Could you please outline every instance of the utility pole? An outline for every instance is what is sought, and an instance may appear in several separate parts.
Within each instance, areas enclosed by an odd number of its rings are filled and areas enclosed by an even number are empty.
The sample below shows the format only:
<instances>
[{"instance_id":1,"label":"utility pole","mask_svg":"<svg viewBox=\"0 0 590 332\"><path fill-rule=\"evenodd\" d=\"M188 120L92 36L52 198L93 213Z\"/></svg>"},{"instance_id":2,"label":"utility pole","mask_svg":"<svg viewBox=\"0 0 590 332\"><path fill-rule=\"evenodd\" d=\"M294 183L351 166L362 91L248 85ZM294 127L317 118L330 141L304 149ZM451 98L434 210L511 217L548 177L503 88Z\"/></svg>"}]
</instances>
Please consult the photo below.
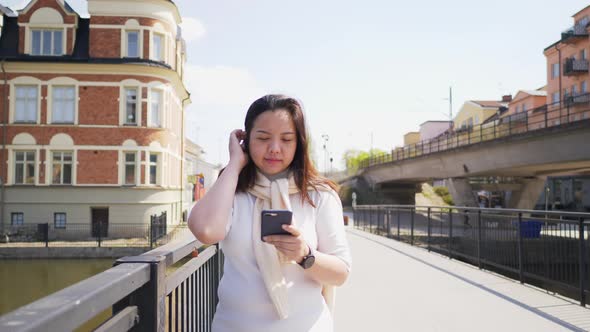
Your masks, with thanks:
<instances>
[{"instance_id":1,"label":"utility pole","mask_svg":"<svg viewBox=\"0 0 590 332\"><path fill-rule=\"evenodd\" d=\"M453 128L453 120L452 103L452 86L450 86L449 89L449 119L450 123L449 124L450 128L449 133Z\"/></svg>"}]
</instances>

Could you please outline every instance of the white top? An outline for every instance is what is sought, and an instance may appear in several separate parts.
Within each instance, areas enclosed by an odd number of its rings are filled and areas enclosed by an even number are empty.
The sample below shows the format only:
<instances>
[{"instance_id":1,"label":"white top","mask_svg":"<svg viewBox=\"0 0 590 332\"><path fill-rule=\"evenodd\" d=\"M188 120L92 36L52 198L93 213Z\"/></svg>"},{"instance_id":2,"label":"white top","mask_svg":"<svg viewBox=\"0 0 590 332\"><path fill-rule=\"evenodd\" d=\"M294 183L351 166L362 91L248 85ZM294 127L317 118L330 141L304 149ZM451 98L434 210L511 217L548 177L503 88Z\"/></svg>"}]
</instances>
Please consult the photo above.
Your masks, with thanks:
<instances>
[{"instance_id":1,"label":"white top","mask_svg":"<svg viewBox=\"0 0 590 332\"><path fill-rule=\"evenodd\" d=\"M288 285L289 317L283 320L279 319L266 289L254 255L252 243L252 218L256 197L247 193L236 193L225 239L219 243L225 256L224 271L218 290L219 301L213 322L212 332L230 332L243 331L262 332L266 331L297 332L308 331L329 332L333 330L332 317L321 293L322 285L305 275L303 268L295 264L284 264L281 269ZM295 222L309 246L320 252L336 256L343 260L350 271L351 257L344 230L342 208L340 200L335 192L313 191L309 193L316 207L302 202L299 194L290 195L290 200L294 215Z\"/></svg>"}]
</instances>

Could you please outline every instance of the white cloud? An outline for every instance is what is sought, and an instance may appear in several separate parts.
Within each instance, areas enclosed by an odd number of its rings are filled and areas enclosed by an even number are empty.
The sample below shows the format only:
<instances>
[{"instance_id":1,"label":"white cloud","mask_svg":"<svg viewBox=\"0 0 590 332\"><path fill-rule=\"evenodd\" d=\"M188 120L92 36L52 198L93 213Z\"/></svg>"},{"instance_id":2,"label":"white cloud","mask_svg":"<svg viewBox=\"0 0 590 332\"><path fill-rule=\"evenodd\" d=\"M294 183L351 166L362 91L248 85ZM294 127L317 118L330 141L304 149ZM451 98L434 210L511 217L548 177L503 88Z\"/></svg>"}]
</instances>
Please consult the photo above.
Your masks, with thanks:
<instances>
[{"instance_id":1,"label":"white cloud","mask_svg":"<svg viewBox=\"0 0 590 332\"><path fill-rule=\"evenodd\" d=\"M191 101L196 105L210 107L238 107L243 108L264 94L264 89L261 88L255 78L247 69L224 66L207 67L191 65L186 65L184 76L187 89L191 94Z\"/></svg>"},{"instance_id":2,"label":"white cloud","mask_svg":"<svg viewBox=\"0 0 590 332\"><path fill-rule=\"evenodd\" d=\"M206 31L204 25L198 20L194 18L190 17L183 17L180 25L182 29L182 35L184 39L187 43L195 41L201 38L205 35Z\"/></svg>"}]
</instances>

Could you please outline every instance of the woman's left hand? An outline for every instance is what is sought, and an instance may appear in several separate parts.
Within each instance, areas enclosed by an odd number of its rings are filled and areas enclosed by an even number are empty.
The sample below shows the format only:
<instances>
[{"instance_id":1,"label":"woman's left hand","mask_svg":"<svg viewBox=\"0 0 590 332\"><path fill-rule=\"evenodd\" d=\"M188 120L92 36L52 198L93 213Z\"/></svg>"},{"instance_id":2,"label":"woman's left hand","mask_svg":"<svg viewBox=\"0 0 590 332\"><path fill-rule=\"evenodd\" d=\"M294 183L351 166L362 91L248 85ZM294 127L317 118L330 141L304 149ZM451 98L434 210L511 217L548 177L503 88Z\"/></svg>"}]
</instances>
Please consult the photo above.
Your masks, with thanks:
<instances>
[{"instance_id":1,"label":"woman's left hand","mask_svg":"<svg viewBox=\"0 0 590 332\"><path fill-rule=\"evenodd\" d=\"M309 254L309 247L301 235L301 233L294 225L283 225L283 229L292 234L293 235L271 235L264 237L264 241L269 244L274 245L278 251L282 253L287 259L300 263L303 259L303 257Z\"/></svg>"}]
</instances>

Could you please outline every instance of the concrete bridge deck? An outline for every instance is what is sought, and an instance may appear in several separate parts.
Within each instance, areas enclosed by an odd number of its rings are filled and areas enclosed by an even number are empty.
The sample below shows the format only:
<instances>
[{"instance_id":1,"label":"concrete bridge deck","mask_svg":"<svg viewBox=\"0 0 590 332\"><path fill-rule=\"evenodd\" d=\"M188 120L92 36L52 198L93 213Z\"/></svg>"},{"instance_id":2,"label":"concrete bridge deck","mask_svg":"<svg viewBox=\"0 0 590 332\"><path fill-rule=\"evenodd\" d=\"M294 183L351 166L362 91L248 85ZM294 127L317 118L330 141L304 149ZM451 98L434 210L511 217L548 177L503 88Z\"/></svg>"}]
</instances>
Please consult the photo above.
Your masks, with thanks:
<instances>
[{"instance_id":1,"label":"concrete bridge deck","mask_svg":"<svg viewBox=\"0 0 590 332\"><path fill-rule=\"evenodd\" d=\"M583 308L576 301L550 294L545 291L487 271L481 271L476 267L390 239L357 230L350 226L347 230L353 257L353 267L349 279L345 285L338 289L335 311L335 332L358 331L590 331L590 307Z\"/></svg>"}]
</instances>

